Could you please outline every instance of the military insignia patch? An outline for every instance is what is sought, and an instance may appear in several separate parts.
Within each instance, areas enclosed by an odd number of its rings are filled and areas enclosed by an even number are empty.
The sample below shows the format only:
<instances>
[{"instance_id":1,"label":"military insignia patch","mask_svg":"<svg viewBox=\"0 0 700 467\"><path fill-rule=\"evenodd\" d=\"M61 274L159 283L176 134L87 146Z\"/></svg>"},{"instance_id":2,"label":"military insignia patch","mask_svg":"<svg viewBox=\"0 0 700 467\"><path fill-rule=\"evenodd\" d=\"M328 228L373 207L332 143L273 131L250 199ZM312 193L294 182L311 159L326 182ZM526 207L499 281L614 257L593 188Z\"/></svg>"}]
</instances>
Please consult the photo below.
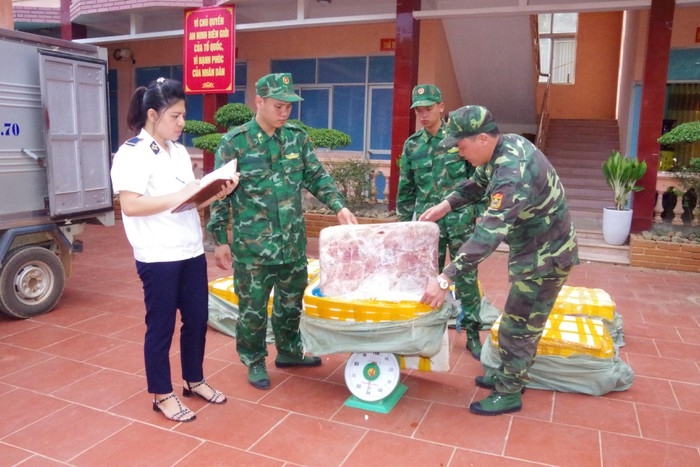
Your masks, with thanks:
<instances>
[{"instance_id":1,"label":"military insignia patch","mask_svg":"<svg viewBox=\"0 0 700 467\"><path fill-rule=\"evenodd\" d=\"M158 154L160 150L160 149L158 145L155 141L153 141L150 146L150 147L155 154Z\"/></svg>"},{"instance_id":2,"label":"military insignia patch","mask_svg":"<svg viewBox=\"0 0 700 467\"><path fill-rule=\"evenodd\" d=\"M501 193L494 193L491 197L489 207L489 209L497 210L501 208L502 203L503 199L503 194Z\"/></svg>"},{"instance_id":3,"label":"military insignia patch","mask_svg":"<svg viewBox=\"0 0 700 467\"><path fill-rule=\"evenodd\" d=\"M137 136L126 141L125 144L130 146L134 146L142 139Z\"/></svg>"},{"instance_id":4,"label":"military insignia patch","mask_svg":"<svg viewBox=\"0 0 700 467\"><path fill-rule=\"evenodd\" d=\"M289 78L290 77L284 76L282 79L283 83L286 85L288 85L290 81Z\"/></svg>"},{"instance_id":5,"label":"military insignia patch","mask_svg":"<svg viewBox=\"0 0 700 467\"><path fill-rule=\"evenodd\" d=\"M285 157L287 159L295 159L299 158L299 153L292 153L290 154L286 154Z\"/></svg>"}]
</instances>

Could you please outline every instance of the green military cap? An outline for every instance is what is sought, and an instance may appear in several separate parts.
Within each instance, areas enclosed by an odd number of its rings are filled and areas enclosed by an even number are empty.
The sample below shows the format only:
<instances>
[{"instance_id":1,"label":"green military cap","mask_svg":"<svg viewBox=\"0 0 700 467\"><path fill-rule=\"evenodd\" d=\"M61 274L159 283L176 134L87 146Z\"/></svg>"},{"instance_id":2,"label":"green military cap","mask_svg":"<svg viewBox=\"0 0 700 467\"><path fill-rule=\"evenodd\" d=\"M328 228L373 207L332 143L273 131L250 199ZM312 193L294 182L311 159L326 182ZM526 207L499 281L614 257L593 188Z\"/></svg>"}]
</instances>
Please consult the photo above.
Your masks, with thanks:
<instances>
[{"instance_id":1,"label":"green military cap","mask_svg":"<svg viewBox=\"0 0 700 467\"><path fill-rule=\"evenodd\" d=\"M287 102L296 102L304 100L301 97L294 93L292 77L290 73L277 73L275 74L269 74L262 77L256 82L256 94L261 97L266 98L272 98Z\"/></svg>"},{"instance_id":2,"label":"green military cap","mask_svg":"<svg viewBox=\"0 0 700 467\"><path fill-rule=\"evenodd\" d=\"M430 84L422 84L414 87L412 94L412 103L411 108L420 107L427 107L437 103L442 103L442 98L440 90L434 85Z\"/></svg>"},{"instance_id":3,"label":"green military cap","mask_svg":"<svg viewBox=\"0 0 700 467\"><path fill-rule=\"evenodd\" d=\"M463 138L495 130L498 131L498 127L491 114L487 108L476 105L469 105L450 112L446 128L446 137L439 143L443 147L453 147Z\"/></svg>"}]
</instances>

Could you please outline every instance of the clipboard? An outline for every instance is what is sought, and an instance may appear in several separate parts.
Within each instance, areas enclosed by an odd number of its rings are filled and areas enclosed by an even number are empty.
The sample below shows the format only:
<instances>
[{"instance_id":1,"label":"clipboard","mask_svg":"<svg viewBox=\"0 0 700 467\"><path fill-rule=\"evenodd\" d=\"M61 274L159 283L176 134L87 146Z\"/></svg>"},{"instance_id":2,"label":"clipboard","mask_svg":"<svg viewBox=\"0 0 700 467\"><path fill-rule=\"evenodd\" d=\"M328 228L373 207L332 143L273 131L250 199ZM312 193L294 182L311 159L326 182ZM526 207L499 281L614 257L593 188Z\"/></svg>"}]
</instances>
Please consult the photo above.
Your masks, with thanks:
<instances>
[{"instance_id":1,"label":"clipboard","mask_svg":"<svg viewBox=\"0 0 700 467\"><path fill-rule=\"evenodd\" d=\"M221 186L226 184L236 172L238 160L234 159L210 173L202 177L200 181L200 188L194 193L184 200L171 210L171 213L177 213L197 207L211 198L221 191Z\"/></svg>"}]
</instances>

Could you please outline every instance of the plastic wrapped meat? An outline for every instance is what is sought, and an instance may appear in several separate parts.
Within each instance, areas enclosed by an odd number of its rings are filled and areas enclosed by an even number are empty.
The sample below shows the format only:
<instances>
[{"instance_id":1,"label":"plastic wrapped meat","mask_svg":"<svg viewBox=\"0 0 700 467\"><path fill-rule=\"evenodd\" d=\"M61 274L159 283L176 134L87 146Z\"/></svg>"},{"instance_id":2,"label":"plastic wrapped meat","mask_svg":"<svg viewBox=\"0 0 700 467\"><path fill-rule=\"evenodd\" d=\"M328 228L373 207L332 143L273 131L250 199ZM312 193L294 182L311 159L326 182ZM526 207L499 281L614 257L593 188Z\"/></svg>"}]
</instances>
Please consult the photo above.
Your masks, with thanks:
<instances>
[{"instance_id":1,"label":"plastic wrapped meat","mask_svg":"<svg viewBox=\"0 0 700 467\"><path fill-rule=\"evenodd\" d=\"M322 230L319 239L320 286L322 295L353 300L358 299L367 299L391 301L413 300L419 302L429 280L434 280L437 275L437 250L439 238L439 227L433 222L400 222L391 223L360 225L342 225L329 227Z\"/></svg>"}]
</instances>

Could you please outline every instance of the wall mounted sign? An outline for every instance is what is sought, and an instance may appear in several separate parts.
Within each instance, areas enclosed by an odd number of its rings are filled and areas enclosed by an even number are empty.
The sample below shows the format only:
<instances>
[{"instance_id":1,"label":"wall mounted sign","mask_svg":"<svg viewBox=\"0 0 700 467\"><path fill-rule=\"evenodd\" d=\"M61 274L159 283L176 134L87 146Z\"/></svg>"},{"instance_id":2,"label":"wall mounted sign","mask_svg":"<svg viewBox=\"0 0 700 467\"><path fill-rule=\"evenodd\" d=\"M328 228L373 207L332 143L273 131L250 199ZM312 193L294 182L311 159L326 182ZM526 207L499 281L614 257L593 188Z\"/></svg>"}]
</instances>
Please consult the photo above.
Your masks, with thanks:
<instances>
[{"instance_id":1,"label":"wall mounted sign","mask_svg":"<svg viewBox=\"0 0 700 467\"><path fill-rule=\"evenodd\" d=\"M184 25L184 53L183 62L184 86L186 93L194 94L229 93L234 92L235 46L235 6L202 8L185 10Z\"/></svg>"}]
</instances>

